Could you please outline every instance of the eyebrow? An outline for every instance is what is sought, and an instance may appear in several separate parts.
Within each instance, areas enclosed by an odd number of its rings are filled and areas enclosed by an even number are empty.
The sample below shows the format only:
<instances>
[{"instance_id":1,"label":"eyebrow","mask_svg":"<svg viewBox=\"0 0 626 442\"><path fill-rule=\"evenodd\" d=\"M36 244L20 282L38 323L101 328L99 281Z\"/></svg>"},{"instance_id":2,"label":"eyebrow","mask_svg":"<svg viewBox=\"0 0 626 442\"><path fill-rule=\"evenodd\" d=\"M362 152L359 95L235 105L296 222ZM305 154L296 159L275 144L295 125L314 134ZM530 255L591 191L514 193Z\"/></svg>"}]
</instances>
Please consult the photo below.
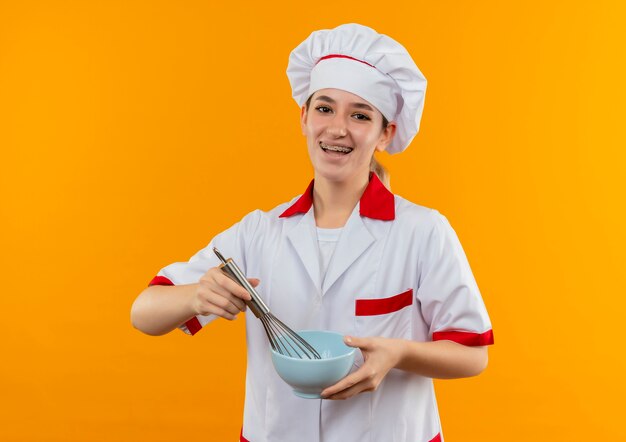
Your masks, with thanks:
<instances>
[{"instance_id":1,"label":"eyebrow","mask_svg":"<svg viewBox=\"0 0 626 442\"><path fill-rule=\"evenodd\" d=\"M355 108L363 109L371 111L375 110L370 106L364 103L358 102L354 102L349 104ZM321 96L316 97L316 100L327 102L331 104L335 104L337 102L330 97L323 95L319 95Z\"/></svg>"}]
</instances>

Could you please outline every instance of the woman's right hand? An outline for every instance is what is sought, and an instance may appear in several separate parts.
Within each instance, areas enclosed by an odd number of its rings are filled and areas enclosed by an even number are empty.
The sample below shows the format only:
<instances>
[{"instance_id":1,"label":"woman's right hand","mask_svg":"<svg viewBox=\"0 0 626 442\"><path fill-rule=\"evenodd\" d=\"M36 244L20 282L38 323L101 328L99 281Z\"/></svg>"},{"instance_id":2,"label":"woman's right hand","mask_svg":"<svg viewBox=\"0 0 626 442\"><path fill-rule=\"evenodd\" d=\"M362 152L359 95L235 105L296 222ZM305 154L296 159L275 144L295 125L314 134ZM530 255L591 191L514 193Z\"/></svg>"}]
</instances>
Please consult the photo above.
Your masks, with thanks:
<instances>
[{"instance_id":1,"label":"woman's right hand","mask_svg":"<svg viewBox=\"0 0 626 442\"><path fill-rule=\"evenodd\" d=\"M251 296L244 288L223 273L219 267L215 267L210 269L200 278L197 289L191 301L191 306L196 315L206 315L213 314L229 320L234 320L237 314L246 309L245 300L250 300ZM260 283L260 280L255 278L247 278L254 288Z\"/></svg>"}]
</instances>

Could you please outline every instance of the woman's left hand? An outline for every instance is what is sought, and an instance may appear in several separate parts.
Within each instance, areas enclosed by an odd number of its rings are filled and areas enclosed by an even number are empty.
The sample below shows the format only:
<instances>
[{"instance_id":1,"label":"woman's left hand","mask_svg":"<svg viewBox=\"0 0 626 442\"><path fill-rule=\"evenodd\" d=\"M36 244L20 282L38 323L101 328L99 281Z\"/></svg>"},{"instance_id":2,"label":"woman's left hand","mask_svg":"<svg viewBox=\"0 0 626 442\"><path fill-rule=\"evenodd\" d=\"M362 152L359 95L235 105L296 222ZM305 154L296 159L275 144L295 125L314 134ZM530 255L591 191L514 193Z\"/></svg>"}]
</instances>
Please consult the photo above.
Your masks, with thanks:
<instances>
[{"instance_id":1,"label":"woman's left hand","mask_svg":"<svg viewBox=\"0 0 626 442\"><path fill-rule=\"evenodd\" d=\"M404 344L402 340L377 337L373 337L365 338L346 336L343 341L349 346L359 348L363 354L364 362L362 366L356 371L350 374L332 386L325 389L321 394L322 398L327 399L340 400L349 398L357 394L367 391L375 391L389 371L399 363L402 357Z\"/></svg>"}]
</instances>

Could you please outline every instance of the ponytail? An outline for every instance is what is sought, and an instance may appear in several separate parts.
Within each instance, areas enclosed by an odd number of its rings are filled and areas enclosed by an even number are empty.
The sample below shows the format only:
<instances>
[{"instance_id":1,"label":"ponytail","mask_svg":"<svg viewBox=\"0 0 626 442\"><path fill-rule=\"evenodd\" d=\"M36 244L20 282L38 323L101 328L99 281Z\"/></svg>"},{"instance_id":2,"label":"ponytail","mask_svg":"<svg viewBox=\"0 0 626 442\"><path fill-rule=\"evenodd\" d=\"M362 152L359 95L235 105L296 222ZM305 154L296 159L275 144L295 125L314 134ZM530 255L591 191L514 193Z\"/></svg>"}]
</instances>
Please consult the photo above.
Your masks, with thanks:
<instances>
[{"instance_id":1,"label":"ponytail","mask_svg":"<svg viewBox=\"0 0 626 442\"><path fill-rule=\"evenodd\" d=\"M373 155L370 164L370 171L375 173L386 188L390 190L390 174L376 159Z\"/></svg>"},{"instance_id":2,"label":"ponytail","mask_svg":"<svg viewBox=\"0 0 626 442\"><path fill-rule=\"evenodd\" d=\"M390 175L386 168L381 164L377 161L373 154L370 164L370 171L375 173L383 184L388 190L391 190L390 183ZM385 130L389 123L386 117L383 114L382 119L382 129Z\"/></svg>"}]
</instances>

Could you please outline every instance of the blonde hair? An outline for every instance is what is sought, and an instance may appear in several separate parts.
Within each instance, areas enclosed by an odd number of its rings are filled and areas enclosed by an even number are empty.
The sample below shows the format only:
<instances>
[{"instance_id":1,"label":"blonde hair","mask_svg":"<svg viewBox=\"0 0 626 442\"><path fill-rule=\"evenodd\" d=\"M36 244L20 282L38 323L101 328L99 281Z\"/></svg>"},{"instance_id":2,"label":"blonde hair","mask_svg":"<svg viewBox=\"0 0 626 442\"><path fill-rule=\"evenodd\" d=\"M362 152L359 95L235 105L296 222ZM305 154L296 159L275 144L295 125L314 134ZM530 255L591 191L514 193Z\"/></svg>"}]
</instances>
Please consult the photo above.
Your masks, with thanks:
<instances>
[{"instance_id":1,"label":"blonde hair","mask_svg":"<svg viewBox=\"0 0 626 442\"><path fill-rule=\"evenodd\" d=\"M386 168L381 164L377 160L373 155L370 164L370 171L375 173L383 184L388 190L391 190L390 183L390 175Z\"/></svg>"}]
</instances>

